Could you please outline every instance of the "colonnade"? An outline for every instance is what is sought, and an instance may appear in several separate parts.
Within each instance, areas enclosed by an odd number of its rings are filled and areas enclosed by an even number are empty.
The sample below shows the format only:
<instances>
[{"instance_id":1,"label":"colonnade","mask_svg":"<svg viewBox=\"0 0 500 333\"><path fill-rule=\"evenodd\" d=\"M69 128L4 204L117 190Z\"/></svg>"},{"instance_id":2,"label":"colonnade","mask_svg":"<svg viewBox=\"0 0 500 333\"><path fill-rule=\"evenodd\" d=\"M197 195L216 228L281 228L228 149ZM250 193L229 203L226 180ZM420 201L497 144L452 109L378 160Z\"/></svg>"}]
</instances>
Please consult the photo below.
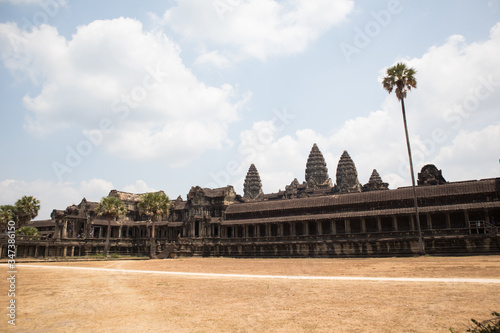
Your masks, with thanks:
<instances>
[{"instance_id":1,"label":"colonnade","mask_svg":"<svg viewBox=\"0 0 500 333\"><path fill-rule=\"evenodd\" d=\"M243 220L241 224L228 222L221 224L220 233L213 225L211 229L211 236L223 238L250 238L300 236L328 235L349 234L382 233L414 231L418 230L415 215L408 215L377 216L367 217L355 217L340 219L321 219L284 222L266 222L264 218L261 222L245 223ZM487 209L482 210L424 213L419 215L421 230L468 229L471 219L493 222Z\"/></svg>"}]
</instances>

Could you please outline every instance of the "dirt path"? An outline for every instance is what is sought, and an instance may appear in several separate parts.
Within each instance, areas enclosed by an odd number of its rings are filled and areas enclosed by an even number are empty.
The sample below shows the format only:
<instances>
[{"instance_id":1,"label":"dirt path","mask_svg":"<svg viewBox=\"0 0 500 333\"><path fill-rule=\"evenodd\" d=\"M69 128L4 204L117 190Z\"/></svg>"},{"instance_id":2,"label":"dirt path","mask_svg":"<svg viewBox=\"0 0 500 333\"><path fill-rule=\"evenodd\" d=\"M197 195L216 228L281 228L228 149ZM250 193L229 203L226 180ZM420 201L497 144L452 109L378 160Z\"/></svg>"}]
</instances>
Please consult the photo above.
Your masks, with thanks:
<instances>
[{"instance_id":1,"label":"dirt path","mask_svg":"<svg viewBox=\"0 0 500 333\"><path fill-rule=\"evenodd\" d=\"M0 331L27 332L284 332L448 332L450 327L465 333L471 317L480 320L488 318L492 311L500 311L500 256L489 257L342 259L253 259L197 258L169 260L70 262L19 264L16 283L17 325L14 331L9 329L3 313L0 320ZM2 277L0 281L0 308L7 304L7 280ZM0 265L0 272L7 274L6 265Z\"/></svg>"},{"instance_id":2,"label":"dirt path","mask_svg":"<svg viewBox=\"0 0 500 333\"><path fill-rule=\"evenodd\" d=\"M159 274L179 276L186 276L212 278L218 277L223 278L235 278L258 279L274 279L297 280L321 280L344 281L368 281L391 282L425 282L448 283L487 283L500 284L500 279L460 278L419 278L397 277L370 277L348 276L310 276L290 275L286 276L282 275L265 275L243 274L200 273L190 272L155 271L107 268L83 267L61 266L31 265L16 265L19 267L47 269L87 270L105 272L130 273L155 274ZM0 266L8 266L1 264Z\"/></svg>"}]
</instances>

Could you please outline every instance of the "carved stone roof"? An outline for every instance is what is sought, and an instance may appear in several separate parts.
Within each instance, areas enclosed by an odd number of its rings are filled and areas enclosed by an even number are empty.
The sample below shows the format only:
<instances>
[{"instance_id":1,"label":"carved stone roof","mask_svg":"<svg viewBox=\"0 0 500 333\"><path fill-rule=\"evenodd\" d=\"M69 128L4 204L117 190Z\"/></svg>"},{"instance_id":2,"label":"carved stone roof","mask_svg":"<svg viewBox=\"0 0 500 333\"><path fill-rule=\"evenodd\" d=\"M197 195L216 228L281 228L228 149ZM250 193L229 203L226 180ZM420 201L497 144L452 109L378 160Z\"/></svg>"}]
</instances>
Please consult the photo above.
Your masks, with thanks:
<instances>
[{"instance_id":1,"label":"carved stone roof","mask_svg":"<svg viewBox=\"0 0 500 333\"><path fill-rule=\"evenodd\" d=\"M286 200L272 200L257 202L233 204L226 209L226 216L229 221L232 214L244 214L256 212L261 213L272 211L280 211L293 210L299 213L301 209L313 207L318 208L325 207L329 209L336 206L355 205L363 205L387 202L391 203L409 202L410 208L413 203L413 192L411 187L406 187L385 191L379 191L356 193L327 195L316 197L301 198ZM424 186L416 188L419 200L438 198L443 197L449 200L453 201L453 197L458 196L480 193L500 193L500 178L494 178L484 180L449 183L439 186Z\"/></svg>"},{"instance_id":2,"label":"carved stone roof","mask_svg":"<svg viewBox=\"0 0 500 333\"><path fill-rule=\"evenodd\" d=\"M145 193L138 194L120 191L114 189L113 191L112 189L108 195L109 196L115 197L125 202L139 202L144 194ZM153 193L160 193L165 194L164 191L157 191Z\"/></svg>"},{"instance_id":3,"label":"carved stone roof","mask_svg":"<svg viewBox=\"0 0 500 333\"><path fill-rule=\"evenodd\" d=\"M406 216L414 214L414 207L406 207L402 208L384 209L349 211L342 211L333 213L321 214L315 214L283 216L261 218L235 219L221 221L221 225L233 225L256 224L293 222L306 221L313 221L315 222L323 220L328 221L334 219L361 218L366 218L370 217L374 218L382 216L407 215ZM496 201L497 202L485 202L464 204L444 205L438 206L422 207L418 209L422 214L428 213L438 213L460 211L475 209L485 209L500 208L500 202Z\"/></svg>"},{"instance_id":4,"label":"carved stone roof","mask_svg":"<svg viewBox=\"0 0 500 333\"><path fill-rule=\"evenodd\" d=\"M111 190L108 196L109 196L115 197L123 201L132 201L139 202L142 195L143 194L137 194L120 191L118 191L114 189L115 190Z\"/></svg>"},{"instance_id":5,"label":"carved stone roof","mask_svg":"<svg viewBox=\"0 0 500 333\"><path fill-rule=\"evenodd\" d=\"M442 171L437 169L436 165L431 164L427 164L422 168L420 173L418 173L418 184L419 186L426 185L441 185L446 183L446 181L442 175Z\"/></svg>"},{"instance_id":6,"label":"carved stone roof","mask_svg":"<svg viewBox=\"0 0 500 333\"><path fill-rule=\"evenodd\" d=\"M374 169L368 183L364 185L363 186L362 190L365 192L369 191L384 190L388 190L388 183L384 183L376 169Z\"/></svg>"},{"instance_id":7,"label":"carved stone roof","mask_svg":"<svg viewBox=\"0 0 500 333\"><path fill-rule=\"evenodd\" d=\"M359 182L358 177L357 171L354 163L347 151L344 150L343 154L342 154L337 167L336 178L335 192L346 193L361 192L361 186Z\"/></svg>"},{"instance_id":8,"label":"carved stone roof","mask_svg":"<svg viewBox=\"0 0 500 333\"><path fill-rule=\"evenodd\" d=\"M181 210L185 209L187 202L188 201L183 201L181 196L179 194L178 198L170 203L170 208L174 210Z\"/></svg>"},{"instance_id":9,"label":"carved stone roof","mask_svg":"<svg viewBox=\"0 0 500 333\"><path fill-rule=\"evenodd\" d=\"M234 190L233 186L229 185L228 186L219 188L212 189L208 188L202 188L199 186L193 186L187 196L188 202L189 200L192 204L195 200L197 203L200 198L216 199L214 198L222 199L225 201L234 201L236 194Z\"/></svg>"},{"instance_id":10,"label":"carved stone roof","mask_svg":"<svg viewBox=\"0 0 500 333\"><path fill-rule=\"evenodd\" d=\"M326 183L329 179L327 166L324 158L316 143L314 143L309 155L306 166L305 174L305 178L306 182L314 181L316 184L321 185Z\"/></svg>"},{"instance_id":11,"label":"carved stone roof","mask_svg":"<svg viewBox=\"0 0 500 333\"><path fill-rule=\"evenodd\" d=\"M247 198L253 199L263 195L261 179L257 169L253 163L252 163L247 173L244 183L244 197Z\"/></svg>"}]
</instances>

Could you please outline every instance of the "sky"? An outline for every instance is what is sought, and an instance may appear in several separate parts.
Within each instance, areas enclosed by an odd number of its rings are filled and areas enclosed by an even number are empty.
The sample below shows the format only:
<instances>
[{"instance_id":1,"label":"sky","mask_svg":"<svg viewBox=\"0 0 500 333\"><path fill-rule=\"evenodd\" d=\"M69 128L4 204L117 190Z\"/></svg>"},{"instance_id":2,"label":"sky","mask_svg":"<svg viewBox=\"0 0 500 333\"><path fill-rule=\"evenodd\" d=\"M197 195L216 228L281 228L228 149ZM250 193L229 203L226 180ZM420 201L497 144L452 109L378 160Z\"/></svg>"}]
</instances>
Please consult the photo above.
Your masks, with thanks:
<instances>
[{"instance_id":1,"label":"sky","mask_svg":"<svg viewBox=\"0 0 500 333\"><path fill-rule=\"evenodd\" d=\"M26 194L40 199L41 209L37 219L49 219L52 209L63 209L82 200L98 201L113 189L135 193L162 190L172 199L186 196L192 186L215 188L231 185L243 196L243 182L251 162L258 168L265 193L277 192L295 180L304 181L306 160L315 142L325 157L333 184L339 158L346 149L356 164L360 184L366 184L374 168L391 188L411 185L400 102L380 85L387 68L401 61L416 70L417 88L408 93L405 103L416 174L425 164L435 164L448 182L500 177L500 1L422 0L359 1L355 0L202 0L156 1L0 0L0 149L0 205L11 204Z\"/></svg>"}]
</instances>

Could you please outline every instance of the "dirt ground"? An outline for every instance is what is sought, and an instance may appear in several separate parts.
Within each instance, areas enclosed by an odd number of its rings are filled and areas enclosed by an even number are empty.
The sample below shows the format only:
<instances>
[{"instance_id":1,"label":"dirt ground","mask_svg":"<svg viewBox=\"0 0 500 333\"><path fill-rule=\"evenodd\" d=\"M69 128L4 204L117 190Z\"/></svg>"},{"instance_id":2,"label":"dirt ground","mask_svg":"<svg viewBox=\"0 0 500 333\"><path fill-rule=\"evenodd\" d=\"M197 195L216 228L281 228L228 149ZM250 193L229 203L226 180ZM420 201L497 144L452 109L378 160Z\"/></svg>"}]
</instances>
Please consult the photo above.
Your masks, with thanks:
<instances>
[{"instance_id":1,"label":"dirt ground","mask_svg":"<svg viewBox=\"0 0 500 333\"><path fill-rule=\"evenodd\" d=\"M0 280L0 303L3 313L0 325L0 331L25 332L449 332L449 327L464 333L470 323L470 318L481 320L489 318L492 311L500 311L500 284L475 282L471 283L364 281L299 280L167 275L150 273L37 268L18 266L16 279L16 327L7 324L8 286L6 278ZM36 263L32 265L57 266L75 266L133 270L305 276L403 277L500 279L500 256L472 257L435 257L356 259L253 259L197 258L167 260ZM0 264L0 270L7 277L7 266Z\"/></svg>"}]
</instances>

